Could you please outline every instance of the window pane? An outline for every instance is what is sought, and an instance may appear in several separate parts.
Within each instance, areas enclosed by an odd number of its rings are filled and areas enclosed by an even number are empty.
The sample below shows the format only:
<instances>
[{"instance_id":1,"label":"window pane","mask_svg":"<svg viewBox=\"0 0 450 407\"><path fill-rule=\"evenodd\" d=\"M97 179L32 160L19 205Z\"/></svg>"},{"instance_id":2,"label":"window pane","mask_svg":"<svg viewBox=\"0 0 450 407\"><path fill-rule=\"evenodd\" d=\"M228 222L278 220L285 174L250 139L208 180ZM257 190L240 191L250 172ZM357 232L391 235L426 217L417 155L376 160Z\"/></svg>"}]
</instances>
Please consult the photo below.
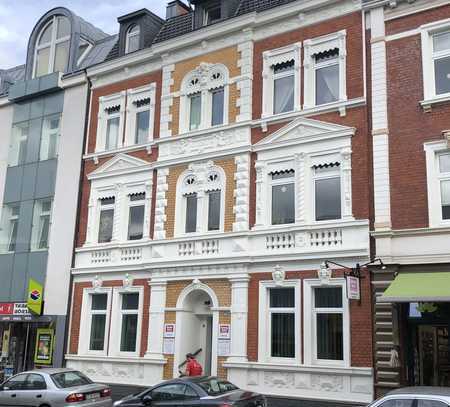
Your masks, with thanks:
<instances>
[{"instance_id":1,"label":"window pane","mask_svg":"<svg viewBox=\"0 0 450 407\"><path fill-rule=\"evenodd\" d=\"M343 329L342 314L317 314L317 359L339 360L343 360Z\"/></svg>"},{"instance_id":2,"label":"window pane","mask_svg":"<svg viewBox=\"0 0 450 407\"><path fill-rule=\"evenodd\" d=\"M120 119L119 117L116 117L108 119L107 123L106 142L106 150L109 150L117 148L118 144L119 134L119 129Z\"/></svg>"},{"instance_id":3,"label":"window pane","mask_svg":"<svg viewBox=\"0 0 450 407\"><path fill-rule=\"evenodd\" d=\"M135 352L136 350L137 323L137 314L127 314L122 316L122 322L121 343L120 350L123 352Z\"/></svg>"},{"instance_id":4,"label":"window pane","mask_svg":"<svg viewBox=\"0 0 450 407\"><path fill-rule=\"evenodd\" d=\"M26 380L27 374L22 374L14 377L7 381L4 386L4 389L11 390L17 390L22 389L24 385Z\"/></svg>"},{"instance_id":5,"label":"window pane","mask_svg":"<svg viewBox=\"0 0 450 407\"><path fill-rule=\"evenodd\" d=\"M57 39L61 39L62 38L70 35L70 24L69 20L65 17L58 17L57 22L58 20Z\"/></svg>"},{"instance_id":6,"label":"window pane","mask_svg":"<svg viewBox=\"0 0 450 407\"><path fill-rule=\"evenodd\" d=\"M442 215L444 220L450 219L450 180L446 180L441 182L441 197L442 211Z\"/></svg>"},{"instance_id":7,"label":"window pane","mask_svg":"<svg viewBox=\"0 0 450 407\"><path fill-rule=\"evenodd\" d=\"M436 60L435 61L435 80L436 94L441 94L450 92L450 57L446 57Z\"/></svg>"},{"instance_id":8,"label":"window pane","mask_svg":"<svg viewBox=\"0 0 450 407\"><path fill-rule=\"evenodd\" d=\"M53 71L56 72L65 72L67 68L68 57L69 53L69 41L65 41L56 45L55 58L55 63Z\"/></svg>"},{"instance_id":9,"label":"window pane","mask_svg":"<svg viewBox=\"0 0 450 407\"><path fill-rule=\"evenodd\" d=\"M52 22L44 29L39 40L39 45L43 45L48 43L51 42L52 36L52 34L53 22Z\"/></svg>"},{"instance_id":10,"label":"window pane","mask_svg":"<svg viewBox=\"0 0 450 407\"><path fill-rule=\"evenodd\" d=\"M141 111L136 114L136 125L135 144L140 144L147 143L149 138L149 127L150 113L149 109L144 111Z\"/></svg>"},{"instance_id":11,"label":"window pane","mask_svg":"<svg viewBox=\"0 0 450 407\"><path fill-rule=\"evenodd\" d=\"M37 51L37 55L35 76L37 77L45 75L49 73L49 63L50 51L50 47L46 47L48 48L44 48Z\"/></svg>"},{"instance_id":12,"label":"window pane","mask_svg":"<svg viewBox=\"0 0 450 407\"><path fill-rule=\"evenodd\" d=\"M413 405L414 400L410 399L396 399L398 400L392 399L394 400L388 400L384 402L379 406L382 407L412 407Z\"/></svg>"},{"instance_id":13,"label":"window pane","mask_svg":"<svg viewBox=\"0 0 450 407\"><path fill-rule=\"evenodd\" d=\"M131 293L129 294L122 294L122 310L137 310L139 306L139 294L137 293Z\"/></svg>"},{"instance_id":14,"label":"window pane","mask_svg":"<svg viewBox=\"0 0 450 407\"><path fill-rule=\"evenodd\" d=\"M315 181L315 193L316 221L339 219L341 218L341 204L340 177L324 179L319 179Z\"/></svg>"},{"instance_id":15,"label":"window pane","mask_svg":"<svg viewBox=\"0 0 450 407\"><path fill-rule=\"evenodd\" d=\"M433 400L417 399L417 407L448 407L448 404L441 402L442 401Z\"/></svg>"},{"instance_id":16,"label":"window pane","mask_svg":"<svg viewBox=\"0 0 450 407\"><path fill-rule=\"evenodd\" d=\"M196 94L191 96L190 97L190 130L194 130L199 128L201 121L201 94Z\"/></svg>"},{"instance_id":17,"label":"window pane","mask_svg":"<svg viewBox=\"0 0 450 407\"><path fill-rule=\"evenodd\" d=\"M60 115L48 117L44 119L40 150L40 161L56 158L57 154L58 146L58 142L60 134Z\"/></svg>"},{"instance_id":18,"label":"window pane","mask_svg":"<svg viewBox=\"0 0 450 407\"><path fill-rule=\"evenodd\" d=\"M8 165L13 166L19 165L25 163L27 152L27 144L29 129L29 123L27 122L13 126L9 153L8 160Z\"/></svg>"},{"instance_id":19,"label":"window pane","mask_svg":"<svg viewBox=\"0 0 450 407\"><path fill-rule=\"evenodd\" d=\"M129 212L128 240L137 240L142 239L143 235L144 211L145 207L143 206L134 206L130 207Z\"/></svg>"},{"instance_id":20,"label":"window pane","mask_svg":"<svg viewBox=\"0 0 450 407\"><path fill-rule=\"evenodd\" d=\"M31 250L37 250L44 249L48 248L48 243L50 227L51 214L51 210L52 200L38 200L40 201L35 201L33 215L32 231L32 235Z\"/></svg>"},{"instance_id":21,"label":"window pane","mask_svg":"<svg viewBox=\"0 0 450 407\"><path fill-rule=\"evenodd\" d=\"M211 24L221 19L221 10L220 6L218 7L216 7L208 9L206 11L205 23L207 24Z\"/></svg>"},{"instance_id":22,"label":"window pane","mask_svg":"<svg viewBox=\"0 0 450 407\"><path fill-rule=\"evenodd\" d=\"M316 70L316 105L319 105L336 101L339 99L339 65L334 65L325 67Z\"/></svg>"},{"instance_id":23,"label":"window pane","mask_svg":"<svg viewBox=\"0 0 450 407\"><path fill-rule=\"evenodd\" d=\"M136 51L141 47L139 47L140 39L140 30L139 26L135 25L128 31L127 36L127 41L126 52L128 53Z\"/></svg>"},{"instance_id":24,"label":"window pane","mask_svg":"<svg viewBox=\"0 0 450 407\"><path fill-rule=\"evenodd\" d=\"M185 232L187 233L191 233L196 232L197 216L197 195L196 193L186 196L186 219Z\"/></svg>"},{"instance_id":25,"label":"window pane","mask_svg":"<svg viewBox=\"0 0 450 407\"><path fill-rule=\"evenodd\" d=\"M94 310L106 310L107 308L107 294L93 294L91 297L91 309Z\"/></svg>"},{"instance_id":26,"label":"window pane","mask_svg":"<svg viewBox=\"0 0 450 407\"><path fill-rule=\"evenodd\" d=\"M112 238L113 227L114 213L114 209L105 209L101 211L100 216L99 231L98 242L103 243L110 242Z\"/></svg>"},{"instance_id":27,"label":"window pane","mask_svg":"<svg viewBox=\"0 0 450 407\"><path fill-rule=\"evenodd\" d=\"M284 313L282 314L272 313L271 318L271 357L284 357L295 358L295 313Z\"/></svg>"},{"instance_id":28,"label":"window pane","mask_svg":"<svg viewBox=\"0 0 450 407\"><path fill-rule=\"evenodd\" d=\"M289 76L277 79L274 80L274 114L292 111L294 108L294 75Z\"/></svg>"},{"instance_id":29,"label":"window pane","mask_svg":"<svg viewBox=\"0 0 450 407\"><path fill-rule=\"evenodd\" d=\"M0 227L0 252L14 252L16 247L16 243L17 237L20 207L18 204L10 204L3 207L2 215L2 219Z\"/></svg>"},{"instance_id":30,"label":"window pane","mask_svg":"<svg viewBox=\"0 0 450 407\"><path fill-rule=\"evenodd\" d=\"M104 347L105 330L106 320L106 314L92 314L91 325L90 346L90 350L98 351L102 351Z\"/></svg>"},{"instance_id":31,"label":"window pane","mask_svg":"<svg viewBox=\"0 0 450 407\"><path fill-rule=\"evenodd\" d=\"M170 385L165 385L152 390L151 395L153 401L166 401L183 400L185 392L185 384L168 384Z\"/></svg>"},{"instance_id":32,"label":"window pane","mask_svg":"<svg viewBox=\"0 0 450 407\"><path fill-rule=\"evenodd\" d=\"M220 217L221 195L221 191L212 191L208 193L209 204L208 209L208 231L220 230Z\"/></svg>"},{"instance_id":33,"label":"window pane","mask_svg":"<svg viewBox=\"0 0 450 407\"><path fill-rule=\"evenodd\" d=\"M439 165L440 171L441 173L445 173L449 172L450 174L450 154L443 154L439 156Z\"/></svg>"},{"instance_id":34,"label":"window pane","mask_svg":"<svg viewBox=\"0 0 450 407\"><path fill-rule=\"evenodd\" d=\"M47 388L45 380L41 375L37 374L29 374L26 380L25 387L26 390L42 390Z\"/></svg>"},{"instance_id":35,"label":"window pane","mask_svg":"<svg viewBox=\"0 0 450 407\"><path fill-rule=\"evenodd\" d=\"M342 308L342 287L322 287L314 289L315 301L315 308Z\"/></svg>"},{"instance_id":36,"label":"window pane","mask_svg":"<svg viewBox=\"0 0 450 407\"><path fill-rule=\"evenodd\" d=\"M224 90L225 89L221 88L212 91L212 123L210 123L214 126L223 124L224 112Z\"/></svg>"},{"instance_id":37,"label":"window pane","mask_svg":"<svg viewBox=\"0 0 450 407\"><path fill-rule=\"evenodd\" d=\"M295 288L270 288L270 308L291 308L295 307Z\"/></svg>"},{"instance_id":38,"label":"window pane","mask_svg":"<svg viewBox=\"0 0 450 407\"><path fill-rule=\"evenodd\" d=\"M433 42L434 52L438 52L445 51L450 49L450 32L443 32L445 33L441 33L433 35Z\"/></svg>"},{"instance_id":39,"label":"window pane","mask_svg":"<svg viewBox=\"0 0 450 407\"><path fill-rule=\"evenodd\" d=\"M272 225L281 224L287 224L295 222L295 198L294 194L295 190L294 183L288 183L290 184L278 185L274 185L272 188Z\"/></svg>"}]
</instances>

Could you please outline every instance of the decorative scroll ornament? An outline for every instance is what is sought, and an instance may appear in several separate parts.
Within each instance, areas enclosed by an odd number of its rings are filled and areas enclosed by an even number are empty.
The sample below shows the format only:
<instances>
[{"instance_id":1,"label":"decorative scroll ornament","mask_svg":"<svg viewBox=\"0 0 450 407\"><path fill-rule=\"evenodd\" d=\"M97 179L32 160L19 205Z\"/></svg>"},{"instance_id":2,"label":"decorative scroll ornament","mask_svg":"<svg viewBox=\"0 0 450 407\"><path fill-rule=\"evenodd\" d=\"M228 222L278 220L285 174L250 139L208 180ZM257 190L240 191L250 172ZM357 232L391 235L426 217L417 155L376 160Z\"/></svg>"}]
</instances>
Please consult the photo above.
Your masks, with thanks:
<instances>
[{"instance_id":1,"label":"decorative scroll ornament","mask_svg":"<svg viewBox=\"0 0 450 407\"><path fill-rule=\"evenodd\" d=\"M277 286L282 286L285 280L285 272L283 268L279 265L276 265L273 270L272 275L273 280Z\"/></svg>"},{"instance_id":2,"label":"decorative scroll ornament","mask_svg":"<svg viewBox=\"0 0 450 407\"><path fill-rule=\"evenodd\" d=\"M318 277L322 285L326 285L329 284L332 277L332 270L328 267L326 263L322 263L319 270L318 271Z\"/></svg>"},{"instance_id":3,"label":"decorative scroll ornament","mask_svg":"<svg viewBox=\"0 0 450 407\"><path fill-rule=\"evenodd\" d=\"M126 290L127 289L131 288L133 284L133 280L127 272L123 281L123 286Z\"/></svg>"},{"instance_id":4,"label":"decorative scroll ornament","mask_svg":"<svg viewBox=\"0 0 450 407\"><path fill-rule=\"evenodd\" d=\"M92 286L96 292L97 291L102 287L102 280L98 277L100 276L96 275L93 280L92 282Z\"/></svg>"}]
</instances>

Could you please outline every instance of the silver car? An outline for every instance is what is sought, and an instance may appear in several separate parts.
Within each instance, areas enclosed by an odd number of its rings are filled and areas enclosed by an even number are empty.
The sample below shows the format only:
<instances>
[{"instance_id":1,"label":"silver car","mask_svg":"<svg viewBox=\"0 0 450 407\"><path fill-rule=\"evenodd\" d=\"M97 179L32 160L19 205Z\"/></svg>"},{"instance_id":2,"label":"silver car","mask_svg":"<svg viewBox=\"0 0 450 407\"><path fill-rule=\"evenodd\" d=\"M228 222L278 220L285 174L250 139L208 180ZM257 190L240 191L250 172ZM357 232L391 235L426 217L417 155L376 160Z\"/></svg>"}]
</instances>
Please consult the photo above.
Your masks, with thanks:
<instances>
[{"instance_id":1,"label":"silver car","mask_svg":"<svg viewBox=\"0 0 450 407\"><path fill-rule=\"evenodd\" d=\"M450 406L450 387L419 387L410 387L393 390L383 397L370 404L370 407L446 407Z\"/></svg>"},{"instance_id":2,"label":"silver car","mask_svg":"<svg viewBox=\"0 0 450 407\"><path fill-rule=\"evenodd\" d=\"M54 369L48 368L25 372L14 376L3 383L0 388L0 406L18 406L51 407L73 406L94 407L112 407L111 390L106 385L94 383L82 373L78 371L70 369Z\"/></svg>"}]
</instances>

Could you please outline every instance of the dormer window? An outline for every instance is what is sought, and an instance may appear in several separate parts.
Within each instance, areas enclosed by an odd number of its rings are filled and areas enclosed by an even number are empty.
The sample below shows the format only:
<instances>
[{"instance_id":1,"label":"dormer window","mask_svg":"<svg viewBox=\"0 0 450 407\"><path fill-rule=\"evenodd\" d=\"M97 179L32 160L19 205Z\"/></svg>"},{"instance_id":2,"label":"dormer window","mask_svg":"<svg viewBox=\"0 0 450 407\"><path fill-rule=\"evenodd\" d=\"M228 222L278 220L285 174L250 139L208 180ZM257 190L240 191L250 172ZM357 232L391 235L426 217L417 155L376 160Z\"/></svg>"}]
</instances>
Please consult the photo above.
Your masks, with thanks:
<instances>
[{"instance_id":1,"label":"dormer window","mask_svg":"<svg viewBox=\"0 0 450 407\"><path fill-rule=\"evenodd\" d=\"M71 27L68 18L61 16L55 16L43 27L37 41L35 53L34 77L42 76L56 71L65 72L67 66L69 54Z\"/></svg>"},{"instance_id":2,"label":"dormer window","mask_svg":"<svg viewBox=\"0 0 450 407\"><path fill-rule=\"evenodd\" d=\"M139 50L140 40L140 27L137 25L132 25L128 30L126 36L126 42L125 53L130 53Z\"/></svg>"},{"instance_id":3,"label":"dormer window","mask_svg":"<svg viewBox=\"0 0 450 407\"><path fill-rule=\"evenodd\" d=\"M220 20L221 20L222 17L221 12L221 6L220 4L216 4L205 9L204 12L204 25L209 25L215 23Z\"/></svg>"}]
</instances>

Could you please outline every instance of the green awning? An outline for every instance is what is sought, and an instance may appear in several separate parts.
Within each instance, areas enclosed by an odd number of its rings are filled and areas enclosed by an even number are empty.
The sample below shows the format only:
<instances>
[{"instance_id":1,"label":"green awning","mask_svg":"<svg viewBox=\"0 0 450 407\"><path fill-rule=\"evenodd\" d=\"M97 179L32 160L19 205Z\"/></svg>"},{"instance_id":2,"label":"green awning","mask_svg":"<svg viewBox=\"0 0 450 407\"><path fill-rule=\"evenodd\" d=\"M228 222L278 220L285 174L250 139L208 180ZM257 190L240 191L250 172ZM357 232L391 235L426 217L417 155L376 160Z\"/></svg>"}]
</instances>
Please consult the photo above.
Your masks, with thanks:
<instances>
[{"instance_id":1,"label":"green awning","mask_svg":"<svg viewBox=\"0 0 450 407\"><path fill-rule=\"evenodd\" d=\"M382 296L377 299L377 302L450 302L450 272L433 272L429 273L400 273L385 291Z\"/></svg>"}]
</instances>

